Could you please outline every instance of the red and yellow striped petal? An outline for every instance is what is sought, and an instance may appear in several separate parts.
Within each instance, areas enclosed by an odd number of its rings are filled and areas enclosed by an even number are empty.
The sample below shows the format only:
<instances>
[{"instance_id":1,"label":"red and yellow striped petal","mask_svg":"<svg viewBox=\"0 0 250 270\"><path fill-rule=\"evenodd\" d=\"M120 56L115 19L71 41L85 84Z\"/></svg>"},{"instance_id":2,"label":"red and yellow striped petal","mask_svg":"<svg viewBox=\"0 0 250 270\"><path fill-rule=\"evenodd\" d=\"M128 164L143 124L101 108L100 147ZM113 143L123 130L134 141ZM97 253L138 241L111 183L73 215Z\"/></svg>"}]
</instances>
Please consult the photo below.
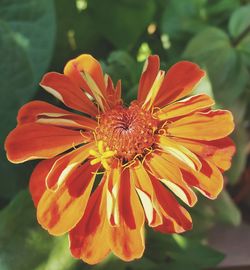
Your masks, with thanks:
<instances>
[{"instance_id":1,"label":"red and yellow striped petal","mask_svg":"<svg viewBox=\"0 0 250 270\"><path fill-rule=\"evenodd\" d=\"M143 71L140 79L138 92L138 96L137 98L138 102L143 103L145 100L156 78L159 71L160 63L159 57L156 55L153 55L149 56L144 65Z\"/></svg>"},{"instance_id":2,"label":"red and yellow striped petal","mask_svg":"<svg viewBox=\"0 0 250 270\"><path fill-rule=\"evenodd\" d=\"M20 126L16 127L13 131L10 132L5 142L5 148L7 152L7 156L10 161L14 163L20 163L24 162L28 160L37 159L48 159L53 157L69 149L82 143L85 143L91 139L85 136L78 131L74 131L69 129L59 127L40 124L35 123L29 124L30 123Z\"/></svg>"},{"instance_id":3,"label":"red and yellow striped petal","mask_svg":"<svg viewBox=\"0 0 250 270\"><path fill-rule=\"evenodd\" d=\"M69 61L66 65L64 69L64 74L68 76L71 80L77 83L79 87L83 89L89 93L96 101L101 110L104 112L107 106L108 108L106 87L104 77L100 63L94 58L90 55L86 54L83 54L78 57L74 59Z\"/></svg>"},{"instance_id":4,"label":"red and yellow striped petal","mask_svg":"<svg viewBox=\"0 0 250 270\"><path fill-rule=\"evenodd\" d=\"M106 198L107 200L107 215L108 221L111 226L118 226L120 221L119 220L119 216L118 197L118 193L120 186L121 182L120 181L121 169L121 164L118 160L114 160L112 164L111 165L111 170L107 171L107 186L106 190L107 194Z\"/></svg>"},{"instance_id":5,"label":"red and yellow striped petal","mask_svg":"<svg viewBox=\"0 0 250 270\"><path fill-rule=\"evenodd\" d=\"M223 110L216 110L210 111L205 113L197 112L191 115L186 116L182 118L172 122L167 125L167 132L173 136L183 138L210 141L223 138L229 135L233 131L234 127L233 117L230 111Z\"/></svg>"},{"instance_id":6,"label":"red and yellow striped petal","mask_svg":"<svg viewBox=\"0 0 250 270\"><path fill-rule=\"evenodd\" d=\"M30 192L35 206L37 206L39 201L43 194L46 190L46 186L45 181L47 175L51 169L54 163L60 156L48 160L44 160L38 163L32 173L30 178L29 187Z\"/></svg>"},{"instance_id":7,"label":"red and yellow striped petal","mask_svg":"<svg viewBox=\"0 0 250 270\"><path fill-rule=\"evenodd\" d=\"M105 78L106 88L106 101L108 104L110 108L112 108L118 105L122 104L121 93L121 80L118 80L116 87L115 88L112 80L109 75L105 74Z\"/></svg>"},{"instance_id":8,"label":"red and yellow striped petal","mask_svg":"<svg viewBox=\"0 0 250 270\"><path fill-rule=\"evenodd\" d=\"M143 206L145 215L147 219L149 226L154 227L158 226L158 225L162 224L162 215L160 211L160 208L158 204L152 184L150 178L143 165L142 165L138 160L134 166L130 168L130 173L133 180L135 182L136 190Z\"/></svg>"},{"instance_id":9,"label":"red and yellow striped petal","mask_svg":"<svg viewBox=\"0 0 250 270\"><path fill-rule=\"evenodd\" d=\"M91 118L80 115L75 114L42 101L31 101L23 106L19 111L17 117L18 125L21 125L29 123L37 123L58 126L65 127L73 129L82 129L93 130L97 127L97 122Z\"/></svg>"},{"instance_id":10,"label":"red and yellow striped petal","mask_svg":"<svg viewBox=\"0 0 250 270\"><path fill-rule=\"evenodd\" d=\"M203 158L208 160L215 164L217 167L224 171L228 170L231 166L231 161L234 154L236 150L235 145L231 138L227 137L221 139L212 141L202 141L187 139L179 138L175 138L175 140L177 144L182 145L194 153L202 157Z\"/></svg>"},{"instance_id":11,"label":"red and yellow striped petal","mask_svg":"<svg viewBox=\"0 0 250 270\"><path fill-rule=\"evenodd\" d=\"M189 97L180 101L178 101L169 105L168 105L154 113L154 117L161 121L167 120L173 118L182 116L209 108L213 105L214 105L214 102L212 98L205 94L199 94L201 95L197 95Z\"/></svg>"},{"instance_id":12,"label":"red and yellow striped petal","mask_svg":"<svg viewBox=\"0 0 250 270\"><path fill-rule=\"evenodd\" d=\"M137 194L136 193L134 185L130 176L129 169L124 169L120 176L120 185L118 193L118 199L119 221L119 226L115 226L109 227L110 231L110 238L109 242L111 249L115 255L126 261L130 261L137 258L140 258L143 254L145 248L144 237L144 213Z\"/></svg>"},{"instance_id":13,"label":"red and yellow striped petal","mask_svg":"<svg viewBox=\"0 0 250 270\"><path fill-rule=\"evenodd\" d=\"M156 143L159 147L161 149L165 152L172 155L173 156L185 163L186 165L195 170L199 170L201 168L201 164L197 156L187 148L177 142L176 142L175 138L160 135L156 136Z\"/></svg>"},{"instance_id":14,"label":"red and yellow striped petal","mask_svg":"<svg viewBox=\"0 0 250 270\"><path fill-rule=\"evenodd\" d=\"M83 215L91 192L95 177L95 173L99 168L99 164L92 166L90 165L89 160L82 165L76 168L68 175L66 180L62 183L56 191L46 190L39 202L37 208L37 217L38 221L44 229L48 230L50 234L55 235L61 235L67 232L73 228L79 221Z\"/></svg>"},{"instance_id":15,"label":"red and yellow striped petal","mask_svg":"<svg viewBox=\"0 0 250 270\"><path fill-rule=\"evenodd\" d=\"M152 174L156 177L165 185L177 196L187 204L192 207L197 201L197 198L195 194L192 190L183 179L180 170L176 164L174 159L168 154L157 153L150 155L146 158L145 162Z\"/></svg>"},{"instance_id":16,"label":"red and yellow striped petal","mask_svg":"<svg viewBox=\"0 0 250 270\"><path fill-rule=\"evenodd\" d=\"M95 82L96 84L103 93L104 95L105 91L105 85L104 78L101 66L100 64L95 58L88 54L82 54L76 58L69 61L66 65L64 69L64 74L66 75L73 81L81 88L87 91L88 91L91 95L92 91L88 86L82 76L82 73L88 73L92 78Z\"/></svg>"},{"instance_id":17,"label":"red and yellow striped petal","mask_svg":"<svg viewBox=\"0 0 250 270\"><path fill-rule=\"evenodd\" d=\"M184 97L188 95L205 74L205 72L199 68L199 66L193 63L186 61L181 61L172 66L168 71L162 84L157 96L155 100L154 106L158 107L162 107L168 104Z\"/></svg>"},{"instance_id":18,"label":"red and yellow striped petal","mask_svg":"<svg viewBox=\"0 0 250 270\"><path fill-rule=\"evenodd\" d=\"M110 250L108 240L108 223L106 217L106 205L104 187L106 187L105 182L105 175L104 178L91 196L85 211L84 215L78 224L71 230L69 234L70 240L70 247L72 255L77 258L81 258L81 259L89 264L96 264L100 262L109 254Z\"/></svg>"},{"instance_id":19,"label":"red and yellow striped petal","mask_svg":"<svg viewBox=\"0 0 250 270\"><path fill-rule=\"evenodd\" d=\"M161 211L164 217L163 222L163 224L156 227L154 229L158 230L165 233L180 233L191 229L192 227L192 221L191 217L185 208L182 207L177 201L174 197L162 184L159 180L154 177L155 176L150 175L151 180L156 196L157 199L161 208Z\"/></svg>"},{"instance_id":20,"label":"red and yellow striped petal","mask_svg":"<svg viewBox=\"0 0 250 270\"><path fill-rule=\"evenodd\" d=\"M182 174L184 179L190 186L194 187L202 193L202 194L211 199L216 199L219 194L223 188L223 177L219 169L211 162L207 160L200 158L201 164L202 162L202 167L200 171L199 172L188 169L187 168L181 169Z\"/></svg>"},{"instance_id":21,"label":"red and yellow striped petal","mask_svg":"<svg viewBox=\"0 0 250 270\"><path fill-rule=\"evenodd\" d=\"M78 148L62 156L55 161L51 169L48 173L45 180L47 188L52 190L54 191L58 189L67 178L74 169L86 160L89 156L89 151L95 147L95 143L93 142L92 142Z\"/></svg>"},{"instance_id":22,"label":"red and yellow striped petal","mask_svg":"<svg viewBox=\"0 0 250 270\"><path fill-rule=\"evenodd\" d=\"M62 74L54 72L50 72L45 75L40 83L43 88L70 108L77 110L95 117L98 113L98 109L94 104L84 93L77 85L66 76Z\"/></svg>"}]
</instances>

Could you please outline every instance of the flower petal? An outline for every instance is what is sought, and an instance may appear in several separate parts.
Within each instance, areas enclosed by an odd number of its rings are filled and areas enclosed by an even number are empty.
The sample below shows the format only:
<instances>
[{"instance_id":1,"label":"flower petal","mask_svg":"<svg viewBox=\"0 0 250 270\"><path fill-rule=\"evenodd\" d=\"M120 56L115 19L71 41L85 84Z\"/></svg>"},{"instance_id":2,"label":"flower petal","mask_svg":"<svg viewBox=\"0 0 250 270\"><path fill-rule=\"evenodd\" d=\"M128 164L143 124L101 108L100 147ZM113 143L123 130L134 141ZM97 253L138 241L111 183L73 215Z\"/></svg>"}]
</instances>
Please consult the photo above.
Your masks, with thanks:
<instances>
[{"instance_id":1,"label":"flower petal","mask_svg":"<svg viewBox=\"0 0 250 270\"><path fill-rule=\"evenodd\" d=\"M70 230L77 224L83 215L91 192L95 177L95 173L99 168L99 164L92 166L90 165L89 160L82 165L76 168L69 174L67 178L56 191L46 190L39 202L37 208L37 217L38 221L44 229L48 230L50 234L55 235L61 235Z\"/></svg>"},{"instance_id":2,"label":"flower petal","mask_svg":"<svg viewBox=\"0 0 250 270\"><path fill-rule=\"evenodd\" d=\"M157 75L153 84L150 89L144 102L142 105L142 108L147 111L149 111L152 107L156 98L160 88L163 82L165 76L165 72L161 70L160 70Z\"/></svg>"},{"instance_id":3,"label":"flower petal","mask_svg":"<svg viewBox=\"0 0 250 270\"><path fill-rule=\"evenodd\" d=\"M216 110L210 111L205 113L197 112L193 114L174 121L167 125L167 132L176 137L192 139L209 141L223 138L230 134L234 128L233 116L232 116L231 112L224 110Z\"/></svg>"},{"instance_id":4,"label":"flower petal","mask_svg":"<svg viewBox=\"0 0 250 270\"><path fill-rule=\"evenodd\" d=\"M82 129L93 130L97 127L97 122L87 117L80 115L75 114L57 107L50 104L46 102L40 101L31 101L23 106L18 113L17 119L19 125L30 123L39 123L43 124L52 125L77 129L75 128Z\"/></svg>"},{"instance_id":5,"label":"flower petal","mask_svg":"<svg viewBox=\"0 0 250 270\"><path fill-rule=\"evenodd\" d=\"M44 160L38 163L32 173L30 178L29 187L30 192L35 206L37 207L38 203L41 198L43 194L46 190L45 180L47 175L54 163L60 156L58 157L47 160Z\"/></svg>"},{"instance_id":6,"label":"flower petal","mask_svg":"<svg viewBox=\"0 0 250 270\"><path fill-rule=\"evenodd\" d=\"M107 196L107 217L110 225L113 226L119 226L119 222L120 222L119 218L118 199L118 192L120 185L120 180L119 182L121 171L121 165L119 161L115 159L111 165L112 170L107 171L107 190L106 188Z\"/></svg>"},{"instance_id":7,"label":"flower petal","mask_svg":"<svg viewBox=\"0 0 250 270\"><path fill-rule=\"evenodd\" d=\"M187 204L192 207L197 201L197 198L195 194L192 190L183 179L180 170L174 162L171 155L167 154L155 153L147 157L145 162L154 176L158 178L165 185L176 195Z\"/></svg>"},{"instance_id":8,"label":"flower petal","mask_svg":"<svg viewBox=\"0 0 250 270\"><path fill-rule=\"evenodd\" d=\"M47 175L45 181L47 188L56 191L62 184L67 178L74 169L86 160L89 156L89 151L94 148L95 144L96 143L92 142L78 148L66 154L65 154L56 160Z\"/></svg>"},{"instance_id":9,"label":"flower petal","mask_svg":"<svg viewBox=\"0 0 250 270\"><path fill-rule=\"evenodd\" d=\"M96 101L102 110L104 111L107 104L106 99L107 101L107 95L105 82L104 77L100 63L94 58L88 54L83 54L74 59L69 61L66 65L64 69L64 74L68 76L71 80L77 83L79 87L83 89L89 93Z\"/></svg>"},{"instance_id":10,"label":"flower petal","mask_svg":"<svg viewBox=\"0 0 250 270\"><path fill-rule=\"evenodd\" d=\"M158 203L155 194L150 178L148 174L141 163L137 161L135 165L134 166L130 168L130 173L135 183L136 189L139 197L143 206L144 210L149 226L154 227L159 225L162 224L162 217Z\"/></svg>"},{"instance_id":11,"label":"flower petal","mask_svg":"<svg viewBox=\"0 0 250 270\"><path fill-rule=\"evenodd\" d=\"M137 97L138 102L144 102L155 80L159 70L160 65L160 61L158 56L156 55L153 55L149 56L144 65L143 71L140 79L138 93L138 99Z\"/></svg>"},{"instance_id":12,"label":"flower petal","mask_svg":"<svg viewBox=\"0 0 250 270\"><path fill-rule=\"evenodd\" d=\"M110 250L108 242L108 235L106 215L105 194L103 190L105 181L105 178L104 178L91 196L85 211L84 215L78 224L71 230L69 234L70 240L70 247L72 255L77 258L81 258L85 262L89 264L95 264L101 261L109 254Z\"/></svg>"},{"instance_id":13,"label":"flower petal","mask_svg":"<svg viewBox=\"0 0 250 270\"><path fill-rule=\"evenodd\" d=\"M199 68L199 66L191 62L185 61L181 61L172 66L168 71L162 84L155 101L155 106L161 107L176 100L180 99L188 95L205 74L205 72Z\"/></svg>"},{"instance_id":14,"label":"flower petal","mask_svg":"<svg viewBox=\"0 0 250 270\"><path fill-rule=\"evenodd\" d=\"M194 187L198 190L205 196L211 199L216 199L219 194L223 188L223 177L221 173L217 167L211 162L207 160L200 158L202 165L200 172L193 171L191 170L186 168L181 170L183 177L188 184L189 185Z\"/></svg>"},{"instance_id":15,"label":"flower petal","mask_svg":"<svg viewBox=\"0 0 250 270\"><path fill-rule=\"evenodd\" d=\"M84 93L77 85L66 76L62 74L54 72L50 72L45 75L40 83L43 88L62 102L68 107L82 112L90 115L95 116L98 114L98 109L94 104Z\"/></svg>"},{"instance_id":16,"label":"flower petal","mask_svg":"<svg viewBox=\"0 0 250 270\"><path fill-rule=\"evenodd\" d=\"M154 117L161 121L173 118L182 116L211 107L214 103L213 99L208 96L209 95L203 94L199 94L201 95L195 95L168 105L154 113Z\"/></svg>"},{"instance_id":17,"label":"flower petal","mask_svg":"<svg viewBox=\"0 0 250 270\"><path fill-rule=\"evenodd\" d=\"M156 144L166 152L174 156L178 159L182 161L188 166L194 169L194 170L198 170L201 168L201 164L197 156L189 150L189 149L178 143L173 138L165 136L156 136Z\"/></svg>"},{"instance_id":18,"label":"flower petal","mask_svg":"<svg viewBox=\"0 0 250 270\"><path fill-rule=\"evenodd\" d=\"M116 87L114 87L113 83L109 75L105 74L106 91L107 101L108 105L109 103L110 108L112 108L120 104L122 104L121 93L121 80L118 80Z\"/></svg>"},{"instance_id":19,"label":"flower petal","mask_svg":"<svg viewBox=\"0 0 250 270\"><path fill-rule=\"evenodd\" d=\"M121 174L120 179L116 179L121 182L120 183L118 194L119 222L119 226L109 227L110 231L110 246L115 255L126 261L130 261L137 258L140 258L143 254L145 248L144 237L144 215L143 210L138 197L135 190L134 183L132 183L132 179L130 176L129 169L124 169Z\"/></svg>"},{"instance_id":20,"label":"flower petal","mask_svg":"<svg viewBox=\"0 0 250 270\"><path fill-rule=\"evenodd\" d=\"M202 141L187 139L179 138L175 138L175 141L180 145L182 145L194 153L202 157L203 158L212 162L219 168L224 171L229 169L231 166L231 160L236 150L235 145L231 138L227 137L221 139L212 141Z\"/></svg>"},{"instance_id":21,"label":"flower petal","mask_svg":"<svg viewBox=\"0 0 250 270\"><path fill-rule=\"evenodd\" d=\"M82 88L87 91L88 91L90 95L93 91L88 87L85 81L84 81L81 73L85 72L89 74L95 82L99 89L103 91L103 95L105 92L105 85L104 78L101 66L100 64L95 58L88 54L82 54L76 58L69 61L66 65L64 69L64 74L68 76L72 81L76 82L79 87Z\"/></svg>"},{"instance_id":22,"label":"flower petal","mask_svg":"<svg viewBox=\"0 0 250 270\"><path fill-rule=\"evenodd\" d=\"M160 225L153 229L159 230L163 232L173 232L180 233L191 229L192 227L192 221L191 217L187 211L186 210L186 209L181 206L170 192L162 185L158 179L151 175L150 178L158 201L161 208L162 213L165 218L162 225Z\"/></svg>"},{"instance_id":23,"label":"flower petal","mask_svg":"<svg viewBox=\"0 0 250 270\"><path fill-rule=\"evenodd\" d=\"M37 159L48 159L53 157L69 149L82 143L86 143L89 139L79 132L64 128L34 123L35 124L25 124L21 126L16 127L8 136L5 142L5 148L7 152L7 156L10 161L14 163L20 163L24 162L28 160Z\"/></svg>"}]
</instances>

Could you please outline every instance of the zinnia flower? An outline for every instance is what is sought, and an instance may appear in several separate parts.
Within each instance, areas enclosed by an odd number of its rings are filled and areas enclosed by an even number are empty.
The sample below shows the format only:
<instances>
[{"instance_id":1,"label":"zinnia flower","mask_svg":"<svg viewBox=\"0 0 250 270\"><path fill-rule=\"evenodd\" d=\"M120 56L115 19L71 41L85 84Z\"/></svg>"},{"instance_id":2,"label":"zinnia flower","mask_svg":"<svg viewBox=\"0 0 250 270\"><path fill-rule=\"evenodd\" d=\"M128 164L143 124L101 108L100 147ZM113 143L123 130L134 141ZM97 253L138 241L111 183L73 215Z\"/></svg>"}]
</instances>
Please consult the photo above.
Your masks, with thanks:
<instances>
[{"instance_id":1,"label":"zinnia flower","mask_svg":"<svg viewBox=\"0 0 250 270\"><path fill-rule=\"evenodd\" d=\"M43 88L72 110L68 111L41 101L32 101L22 107L17 116L18 125L8 136L5 143L8 159L15 164L35 159L44 159L36 167L31 176L30 183L30 191L37 210L37 220L52 235L61 235L69 232L70 248L73 256L91 264L99 263L111 252L123 260L128 261L141 257L145 249L144 230L145 221L155 230L165 233L180 233L192 229L192 220L187 210L179 204L173 193L188 206L192 206L198 201L194 188L210 199L215 199L223 188L222 172L229 169L232 156L235 150L234 144L227 136L234 130L233 117L229 111L210 109L214 102L209 96L202 94L186 97L205 74L196 64L186 61L179 62L171 67L166 73L159 69L159 56L150 56L146 62L140 79L137 100L132 102L129 107L125 107L121 98L121 84L119 80L115 87L110 77L104 74L98 61L91 56L84 54L68 62L62 74L51 72L46 74L40 83Z\"/></svg>"}]
</instances>

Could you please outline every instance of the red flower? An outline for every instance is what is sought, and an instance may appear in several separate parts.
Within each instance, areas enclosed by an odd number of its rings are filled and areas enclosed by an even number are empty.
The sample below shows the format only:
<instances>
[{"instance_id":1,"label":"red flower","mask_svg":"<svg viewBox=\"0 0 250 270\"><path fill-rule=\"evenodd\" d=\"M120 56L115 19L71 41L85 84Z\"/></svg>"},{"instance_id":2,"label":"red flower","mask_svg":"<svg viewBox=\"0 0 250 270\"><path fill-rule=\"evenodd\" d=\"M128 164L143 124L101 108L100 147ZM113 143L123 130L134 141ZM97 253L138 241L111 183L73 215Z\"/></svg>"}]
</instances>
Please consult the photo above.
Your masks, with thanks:
<instances>
[{"instance_id":1,"label":"red flower","mask_svg":"<svg viewBox=\"0 0 250 270\"><path fill-rule=\"evenodd\" d=\"M18 125L7 137L5 145L9 161L19 163L34 159L46 159L38 164L31 177L30 190L37 209L38 222L52 235L61 235L69 231L71 252L74 256L92 264L100 262L112 251L115 255L126 261L141 257L144 250L144 225L145 221L156 230L166 233L179 233L192 229L192 220L187 210L180 205L173 195L173 193L191 207L197 200L193 187L212 199L216 198L223 186L223 178L221 173L229 168L235 148L233 142L227 137L233 130L234 126L231 112L223 110L210 110L214 102L208 95L202 94L185 98L205 74L196 64L185 61L180 62L171 67L166 74L159 69L159 56L150 56L146 63L139 84L138 97L127 109L122 103L120 81L114 86L109 76L103 74L100 64L91 55L82 55L67 63L63 74L52 72L45 75L41 82L42 87L71 109L78 111L82 114L76 114L41 101L32 101L21 108L17 117ZM94 185L97 175L102 175L100 182Z\"/></svg>"}]
</instances>

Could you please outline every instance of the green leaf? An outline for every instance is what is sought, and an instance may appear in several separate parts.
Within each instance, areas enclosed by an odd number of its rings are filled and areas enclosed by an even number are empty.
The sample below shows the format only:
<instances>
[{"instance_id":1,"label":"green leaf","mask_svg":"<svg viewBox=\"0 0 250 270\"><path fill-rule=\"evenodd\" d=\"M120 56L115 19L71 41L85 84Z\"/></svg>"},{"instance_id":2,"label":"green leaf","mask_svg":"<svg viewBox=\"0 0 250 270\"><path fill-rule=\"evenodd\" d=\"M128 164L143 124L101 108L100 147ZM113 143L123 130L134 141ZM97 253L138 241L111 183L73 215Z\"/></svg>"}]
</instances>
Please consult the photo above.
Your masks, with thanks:
<instances>
[{"instance_id":1,"label":"green leaf","mask_svg":"<svg viewBox=\"0 0 250 270\"><path fill-rule=\"evenodd\" d=\"M210 81L208 76L206 76L208 75L204 76L195 88L193 89L192 94L193 95L201 94L204 93L213 98L214 98L214 96L212 88L211 81Z\"/></svg>"},{"instance_id":2,"label":"green leaf","mask_svg":"<svg viewBox=\"0 0 250 270\"><path fill-rule=\"evenodd\" d=\"M240 211L235 204L230 196L227 192L228 191L223 190L216 200L211 203L211 205L215 214L215 220L225 224L233 225L234 226L238 226L241 222L241 215Z\"/></svg>"},{"instance_id":3,"label":"green leaf","mask_svg":"<svg viewBox=\"0 0 250 270\"><path fill-rule=\"evenodd\" d=\"M77 5L80 1L59 0L55 0L55 5L57 17L57 28L56 41L54 55L52 61L52 69L61 72L63 69L67 61L81 54L85 53L89 53L96 57L102 56L107 54L110 49L107 43L104 39L99 33L97 28L92 26L95 24L92 15L90 14L88 6L83 10L78 10Z\"/></svg>"},{"instance_id":4,"label":"green leaf","mask_svg":"<svg viewBox=\"0 0 250 270\"><path fill-rule=\"evenodd\" d=\"M153 270L156 265L153 261L145 257L145 256L137 260L132 261L130 262L126 262L121 260L117 257L114 255L110 255L109 257L102 262L95 266L94 269L99 270L119 269L120 270Z\"/></svg>"},{"instance_id":5,"label":"green leaf","mask_svg":"<svg viewBox=\"0 0 250 270\"><path fill-rule=\"evenodd\" d=\"M216 200L209 200L199 195L199 203L194 208L190 209L190 213L193 219L193 230L187 233L188 236L192 237L192 239L198 239L203 236L218 223L222 223L227 225L236 226L240 225L241 219L241 214L239 210L226 190L223 190Z\"/></svg>"},{"instance_id":6,"label":"green leaf","mask_svg":"<svg viewBox=\"0 0 250 270\"><path fill-rule=\"evenodd\" d=\"M234 40L234 44L236 48L242 56L244 62L249 66L250 66L250 5L246 5L241 7L234 12L230 18L228 28L229 28L229 32L233 38Z\"/></svg>"},{"instance_id":7,"label":"green leaf","mask_svg":"<svg viewBox=\"0 0 250 270\"><path fill-rule=\"evenodd\" d=\"M242 124L238 124L233 134L233 139L236 145L236 150L237 150L232 160L232 166L228 172L226 174L228 177L230 185L231 184L236 184L240 178L241 175L245 168L247 159L248 152L247 151L248 135L245 128Z\"/></svg>"},{"instance_id":8,"label":"green leaf","mask_svg":"<svg viewBox=\"0 0 250 270\"><path fill-rule=\"evenodd\" d=\"M216 251L208 246L203 244L199 241L190 239L180 235L173 235L172 237L177 245L178 246L176 249L173 253L169 252L168 253L172 258L179 262L184 266L184 265L188 266L188 265L192 266L197 269L203 269L207 267L211 267L215 266L220 262L221 262L224 257L224 255L217 251Z\"/></svg>"},{"instance_id":9,"label":"green leaf","mask_svg":"<svg viewBox=\"0 0 250 270\"><path fill-rule=\"evenodd\" d=\"M69 251L68 238L67 236L59 237L50 236L47 231L43 230L38 223L36 219L35 208L28 192L24 191L18 194L15 198L5 209L0 212L0 260L1 270L25 270L29 269L40 270L52 270L56 269L65 270L74 270L78 260L73 259Z\"/></svg>"},{"instance_id":10,"label":"green leaf","mask_svg":"<svg viewBox=\"0 0 250 270\"><path fill-rule=\"evenodd\" d=\"M245 36L237 46L236 49L241 53L243 62L248 66L249 69L250 65L250 34L246 35L248 36Z\"/></svg>"},{"instance_id":11,"label":"green leaf","mask_svg":"<svg viewBox=\"0 0 250 270\"><path fill-rule=\"evenodd\" d=\"M166 6L162 16L161 24L161 28L162 32L170 36L170 38L176 39L183 39L183 33L195 33L201 30L205 26L206 22L205 0L198 0L182 1L170 0Z\"/></svg>"},{"instance_id":12,"label":"green leaf","mask_svg":"<svg viewBox=\"0 0 250 270\"><path fill-rule=\"evenodd\" d=\"M32 269L45 259L50 249L50 246L53 242L53 238L48 235L47 232L43 231L37 223L34 207L29 195L28 192L21 192L12 202L10 205L0 212L0 260L1 270L12 270L16 269L23 270Z\"/></svg>"},{"instance_id":13,"label":"green leaf","mask_svg":"<svg viewBox=\"0 0 250 270\"><path fill-rule=\"evenodd\" d=\"M230 34L232 35L232 37L236 38L249 27L250 27L250 3L249 5L243 6L236 10L234 12L230 18L229 22L229 26L228 26Z\"/></svg>"},{"instance_id":14,"label":"green leaf","mask_svg":"<svg viewBox=\"0 0 250 270\"><path fill-rule=\"evenodd\" d=\"M103 36L113 44L116 48L123 49L130 49L134 46L138 39L146 29L148 25L152 20L155 12L155 2L152 0L119 0L115 1L111 0L102 1L96 0L91 0L88 7L94 22L95 26Z\"/></svg>"},{"instance_id":15,"label":"green leaf","mask_svg":"<svg viewBox=\"0 0 250 270\"><path fill-rule=\"evenodd\" d=\"M83 269L78 266L78 264L80 264L84 265L83 262L73 258L69 250L69 241L67 236L62 236L64 237L58 237L54 239L53 245L51 245L51 250L49 255L45 262L41 264L36 268L33 270L53 270L57 269L64 270L76 270Z\"/></svg>"},{"instance_id":16,"label":"green leaf","mask_svg":"<svg viewBox=\"0 0 250 270\"><path fill-rule=\"evenodd\" d=\"M223 104L230 105L234 100L240 96L245 89L248 79L248 72L246 66L242 60L240 54L233 48L230 40L227 34L218 28L209 27L192 38L188 44L183 54L184 58L192 59L202 65L207 71L212 84L214 94L216 99Z\"/></svg>"},{"instance_id":17,"label":"green leaf","mask_svg":"<svg viewBox=\"0 0 250 270\"><path fill-rule=\"evenodd\" d=\"M214 0L212 1L207 1L206 11L207 11L208 16L208 20L211 24L219 26L218 25L224 26L224 23L227 22L229 17L233 11L237 9L240 5L240 1L238 0Z\"/></svg>"},{"instance_id":18,"label":"green leaf","mask_svg":"<svg viewBox=\"0 0 250 270\"><path fill-rule=\"evenodd\" d=\"M224 255L217 251L202 243L200 239L196 240L180 235L164 235L157 233L151 231L148 237L148 244L146 252L146 256L160 265L163 266L163 262L169 262L165 266L169 269L203 269L209 267L213 267L217 265L224 257ZM152 268L155 269L161 269L159 268Z\"/></svg>"},{"instance_id":19,"label":"green leaf","mask_svg":"<svg viewBox=\"0 0 250 270\"><path fill-rule=\"evenodd\" d=\"M1 91L0 104L0 114L2 127L1 132L1 137L3 141L7 134L15 125L15 120L18 109L26 102L34 96L40 79L43 73L47 68L51 58L54 44L55 26L54 6L53 1L47 0L43 1L35 0L22 0L18 1L12 0L1 0L0 17L0 57L1 61L0 70L0 87ZM0 169L4 179L21 182L20 176L22 172L28 168L20 166L24 170L13 169L4 158ZM7 180L1 182L0 192L0 196L9 197L13 195L17 190L18 184L13 185L9 191L7 187L2 187L3 182L6 186ZM5 155L1 149L1 156Z\"/></svg>"}]
</instances>

